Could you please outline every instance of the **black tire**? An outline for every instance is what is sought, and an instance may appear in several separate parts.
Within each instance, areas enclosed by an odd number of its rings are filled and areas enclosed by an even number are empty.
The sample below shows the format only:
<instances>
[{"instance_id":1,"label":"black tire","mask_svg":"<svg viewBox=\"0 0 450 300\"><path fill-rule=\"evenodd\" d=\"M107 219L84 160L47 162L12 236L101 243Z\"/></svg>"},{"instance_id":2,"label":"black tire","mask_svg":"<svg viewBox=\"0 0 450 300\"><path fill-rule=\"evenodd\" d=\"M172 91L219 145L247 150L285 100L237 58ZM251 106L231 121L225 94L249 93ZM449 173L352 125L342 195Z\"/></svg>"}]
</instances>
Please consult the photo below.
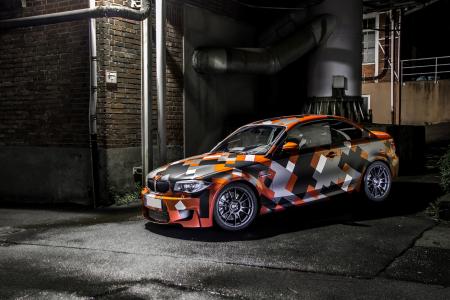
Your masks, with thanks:
<instances>
[{"instance_id":1,"label":"black tire","mask_svg":"<svg viewBox=\"0 0 450 300\"><path fill-rule=\"evenodd\" d=\"M390 169L386 163L380 161L376 161L369 165L365 173L363 180L362 192L367 200L371 203L380 203L385 202L389 195L391 190L392 184L392 177Z\"/></svg>"},{"instance_id":2,"label":"black tire","mask_svg":"<svg viewBox=\"0 0 450 300\"><path fill-rule=\"evenodd\" d=\"M255 194L251 188L242 183L231 183L223 188L216 200L214 208L214 219L217 225L228 231L238 231L246 228L251 225L256 217L258 210L258 202Z\"/></svg>"}]
</instances>

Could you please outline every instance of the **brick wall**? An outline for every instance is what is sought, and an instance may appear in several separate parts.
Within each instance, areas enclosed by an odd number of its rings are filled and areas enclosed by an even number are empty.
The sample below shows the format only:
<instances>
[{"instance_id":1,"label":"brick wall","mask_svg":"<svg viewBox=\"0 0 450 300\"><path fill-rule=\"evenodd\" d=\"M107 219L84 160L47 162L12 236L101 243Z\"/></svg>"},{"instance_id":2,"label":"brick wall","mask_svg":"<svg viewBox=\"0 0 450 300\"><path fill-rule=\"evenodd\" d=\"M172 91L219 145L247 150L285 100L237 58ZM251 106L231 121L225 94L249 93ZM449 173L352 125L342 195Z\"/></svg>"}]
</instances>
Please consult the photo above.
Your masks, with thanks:
<instances>
[{"instance_id":1,"label":"brick wall","mask_svg":"<svg viewBox=\"0 0 450 300\"><path fill-rule=\"evenodd\" d=\"M140 74L140 22L132 21L116 18L97 19L98 77L98 135L99 145L105 148L138 147L140 143L140 91L141 87ZM107 85L105 79L106 70L117 71L118 85ZM126 5L128 1L98 1L96 5Z\"/></svg>"},{"instance_id":2,"label":"brick wall","mask_svg":"<svg viewBox=\"0 0 450 300\"><path fill-rule=\"evenodd\" d=\"M390 48L391 38L390 33L386 38L385 35L386 19L390 24L389 17L388 13L383 13L379 15L379 24L378 39L377 43L378 51L378 74L380 74L384 68L385 60L385 55L384 51L388 50L387 56L390 57ZM375 64L363 64L362 69L362 77L370 77L375 75ZM394 69L397 73L397 65L398 37L395 33L394 50ZM379 79L378 82L390 82L390 68L388 65L388 69L386 75ZM363 83L369 83L375 81L366 81Z\"/></svg>"},{"instance_id":3,"label":"brick wall","mask_svg":"<svg viewBox=\"0 0 450 300\"><path fill-rule=\"evenodd\" d=\"M101 146L108 148L131 147L140 146L140 25L136 22L117 19L97 20L97 29L99 65L99 100L98 107L99 141ZM239 10L236 4L225 1L208 1L192 0L188 1L170 0L167 3L167 50L166 54L167 62L167 96L165 109L167 118L167 145L181 148L183 144L183 7L184 3L205 7L215 12L236 17ZM157 140L156 131L157 118L156 79L156 52L153 48L153 105L152 109L153 133L154 142ZM118 72L118 83L117 87L106 86L104 76L106 70L113 70ZM97 5L111 4L120 5L127 5L127 1L117 0L98 1Z\"/></svg>"},{"instance_id":4,"label":"brick wall","mask_svg":"<svg viewBox=\"0 0 450 300\"><path fill-rule=\"evenodd\" d=\"M0 143L10 145L55 145L88 146L89 57L88 36L88 21L78 21L38 27L12 30L0 34L0 100L1 117L0 128ZM105 148L138 147L140 143L140 23L116 18L97 20L98 61L99 88L98 101L98 131L99 145ZM168 144L183 147L183 52L183 3L204 7L216 13L237 17L241 14L240 6L230 1L183 0L169 0L167 4L167 130ZM26 8L3 12L0 17L27 16L63 11L87 7L89 1L29 0ZM105 82L105 70L118 71L118 86L107 86ZM127 5L127 0L99 0L96 5ZM153 124L156 124L156 89L154 84L153 91Z\"/></svg>"},{"instance_id":5,"label":"brick wall","mask_svg":"<svg viewBox=\"0 0 450 300\"><path fill-rule=\"evenodd\" d=\"M54 145L63 146L76 146L87 147L89 139L88 120L89 85L89 62L88 31L87 20L31 28L17 29L0 32L0 145L13 146L50 146ZM64 1L56 0L27 0L27 7L13 11L7 10L1 12L0 18L26 16L63 11L87 7L89 1L69 0Z\"/></svg>"}]
</instances>

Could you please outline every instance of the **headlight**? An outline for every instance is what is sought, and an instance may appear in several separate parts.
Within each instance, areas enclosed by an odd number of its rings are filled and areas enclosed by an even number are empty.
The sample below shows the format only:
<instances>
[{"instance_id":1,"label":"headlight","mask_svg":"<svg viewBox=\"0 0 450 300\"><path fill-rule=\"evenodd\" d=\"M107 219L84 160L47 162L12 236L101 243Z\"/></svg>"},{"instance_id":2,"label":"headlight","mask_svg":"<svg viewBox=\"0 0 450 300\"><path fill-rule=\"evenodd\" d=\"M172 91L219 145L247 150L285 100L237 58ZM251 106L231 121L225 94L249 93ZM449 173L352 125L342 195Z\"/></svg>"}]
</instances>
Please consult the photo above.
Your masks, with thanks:
<instances>
[{"instance_id":1,"label":"headlight","mask_svg":"<svg viewBox=\"0 0 450 300\"><path fill-rule=\"evenodd\" d=\"M174 186L174 190L175 192L196 193L202 191L211 185L211 183L206 182L198 180L183 180L185 181L180 181L176 182Z\"/></svg>"}]
</instances>

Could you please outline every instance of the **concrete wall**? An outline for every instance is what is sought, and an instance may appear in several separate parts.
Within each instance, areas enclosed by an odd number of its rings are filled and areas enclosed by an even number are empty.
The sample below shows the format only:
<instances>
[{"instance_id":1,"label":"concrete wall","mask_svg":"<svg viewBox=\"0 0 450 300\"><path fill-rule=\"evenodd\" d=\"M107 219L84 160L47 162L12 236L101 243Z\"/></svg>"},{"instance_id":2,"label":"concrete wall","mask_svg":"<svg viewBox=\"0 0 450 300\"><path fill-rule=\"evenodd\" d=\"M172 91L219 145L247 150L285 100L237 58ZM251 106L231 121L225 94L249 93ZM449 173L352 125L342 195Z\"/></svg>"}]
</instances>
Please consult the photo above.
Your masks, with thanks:
<instances>
[{"instance_id":1,"label":"concrete wall","mask_svg":"<svg viewBox=\"0 0 450 300\"><path fill-rule=\"evenodd\" d=\"M433 81L425 81L405 82L402 88L401 113L401 123L405 125L426 125L450 122L450 80L442 80L437 83ZM371 95L371 105L374 123L385 124L391 123L390 106L390 82L381 82L379 83L367 83L363 84L363 95ZM395 99L395 106L398 112L398 101Z\"/></svg>"},{"instance_id":2,"label":"concrete wall","mask_svg":"<svg viewBox=\"0 0 450 300\"><path fill-rule=\"evenodd\" d=\"M39 147L9 147L5 146L0 148L0 202L6 201L29 202L75 202L88 205L90 202L90 196L92 188L91 184L90 161L90 153L88 148Z\"/></svg>"},{"instance_id":3,"label":"concrete wall","mask_svg":"<svg viewBox=\"0 0 450 300\"><path fill-rule=\"evenodd\" d=\"M136 190L133 175L133 168L141 165L141 147L129 147L126 148L99 149L99 165L100 189L101 201L106 202L112 200L112 196L124 194Z\"/></svg>"},{"instance_id":4,"label":"concrete wall","mask_svg":"<svg viewBox=\"0 0 450 300\"><path fill-rule=\"evenodd\" d=\"M253 45L255 35L253 28L228 17L220 16L209 11L197 7L186 5L184 12L184 84L185 88L184 103L184 122L185 152L186 156L208 151L230 131L248 120L255 105L255 77L246 75L202 75L195 72L191 64L191 57L194 49L203 46L216 46L220 47L235 46L244 47Z\"/></svg>"},{"instance_id":5,"label":"concrete wall","mask_svg":"<svg viewBox=\"0 0 450 300\"><path fill-rule=\"evenodd\" d=\"M405 82L402 91L402 124L412 124L416 125L423 124L435 124L447 122L450 122L450 80L442 80L434 84L434 81L425 81Z\"/></svg>"},{"instance_id":6,"label":"concrete wall","mask_svg":"<svg viewBox=\"0 0 450 300\"><path fill-rule=\"evenodd\" d=\"M373 123L382 124L391 124L392 116L391 118L390 89L390 82L381 82L379 83L364 83L362 86L362 95L370 95L370 107L372 110L372 119Z\"/></svg>"}]
</instances>

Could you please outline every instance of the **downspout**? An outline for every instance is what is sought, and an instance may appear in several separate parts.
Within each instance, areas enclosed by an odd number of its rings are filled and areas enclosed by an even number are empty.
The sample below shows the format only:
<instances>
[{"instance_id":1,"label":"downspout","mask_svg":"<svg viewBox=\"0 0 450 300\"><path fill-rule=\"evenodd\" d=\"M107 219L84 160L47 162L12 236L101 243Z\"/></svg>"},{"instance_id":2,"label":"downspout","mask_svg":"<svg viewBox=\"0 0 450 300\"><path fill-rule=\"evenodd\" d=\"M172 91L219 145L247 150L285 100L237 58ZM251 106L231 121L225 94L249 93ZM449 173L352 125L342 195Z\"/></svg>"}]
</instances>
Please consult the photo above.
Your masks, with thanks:
<instances>
[{"instance_id":1,"label":"downspout","mask_svg":"<svg viewBox=\"0 0 450 300\"><path fill-rule=\"evenodd\" d=\"M402 89L403 85L402 74L403 71L401 65L401 44L402 24L402 20L403 10L400 10L398 22L398 42L397 40L398 48L397 46L398 52L397 58L398 62L398 113L398 125L401 125L401 113Z\"/></svg>"},{"instance_id":2,"label":"downspout","mask_svg":"<svg viewBox=\"0 0 450 300\"><path fill-rule=\"evenodd\" d=\"M395 122L394 99L394 47L394 37L395 39L394 32L394 19L393 12L391 9L390 13L390 17L391 27L392 29L390 33L390 48L391 46L390 53L390 96L391 116L391 122L394 126Z\"/></svg>"},{"instance_id":3,"label":"downspout","mask_svg":"<svg viewBox=\"0 0 450 300\"><path fill-rule=\"evenodd\" d=\"M256 74L274 74L278 72L301 57L308 52L326 41L333 32L336 26L337 21L335 16L329 15L322 15L295 33L278 43L264 48L200 48L195 50L192 57L192 63L193 67L198 73L215 74L233 73Z\"/></svg>"},{"instance_id":4,"label":"downspout","mask_svg":"<svg viewBox=\"0 0 450 300\"><path fill-rule=\"evenodd\" d=\"M98 94L97 73L97 53L96 30L96 20L92 17L89 21L89 36L90 58L90 91L89 114L90 147L91 161L92 189L93 205L95 209L98 205L100 196L99 187L99 158L97 138L97 98ZM89 8L95 8L95 0L89 0Z\"/></svg>"},{"instance_id":5,"label":"downspout","mask_svg":"<svg viewBox=\"0 0 450 300\"><path fill-rule=\"evenodd\" d=\"M142 184L144 187L146 183L145 181L147 175L153 167L153 156L152 133L152 86L151 82L152 76L152 23L150 17L142 22L141 31L141 94L141 138Z\"/></svg>"},{"instance_id":6,"label":"downspout","mask_svg":"<svg viewBox=\"0 0 450 300\"><path fill-rule=\"evenodd\" d=\"M167 147L166 124L165 101L166 103L166 0L156 0L156 64L157 96L158 118L159 158L159 164L164 165L167 160Z\"/></svg>"}]
</instances>

